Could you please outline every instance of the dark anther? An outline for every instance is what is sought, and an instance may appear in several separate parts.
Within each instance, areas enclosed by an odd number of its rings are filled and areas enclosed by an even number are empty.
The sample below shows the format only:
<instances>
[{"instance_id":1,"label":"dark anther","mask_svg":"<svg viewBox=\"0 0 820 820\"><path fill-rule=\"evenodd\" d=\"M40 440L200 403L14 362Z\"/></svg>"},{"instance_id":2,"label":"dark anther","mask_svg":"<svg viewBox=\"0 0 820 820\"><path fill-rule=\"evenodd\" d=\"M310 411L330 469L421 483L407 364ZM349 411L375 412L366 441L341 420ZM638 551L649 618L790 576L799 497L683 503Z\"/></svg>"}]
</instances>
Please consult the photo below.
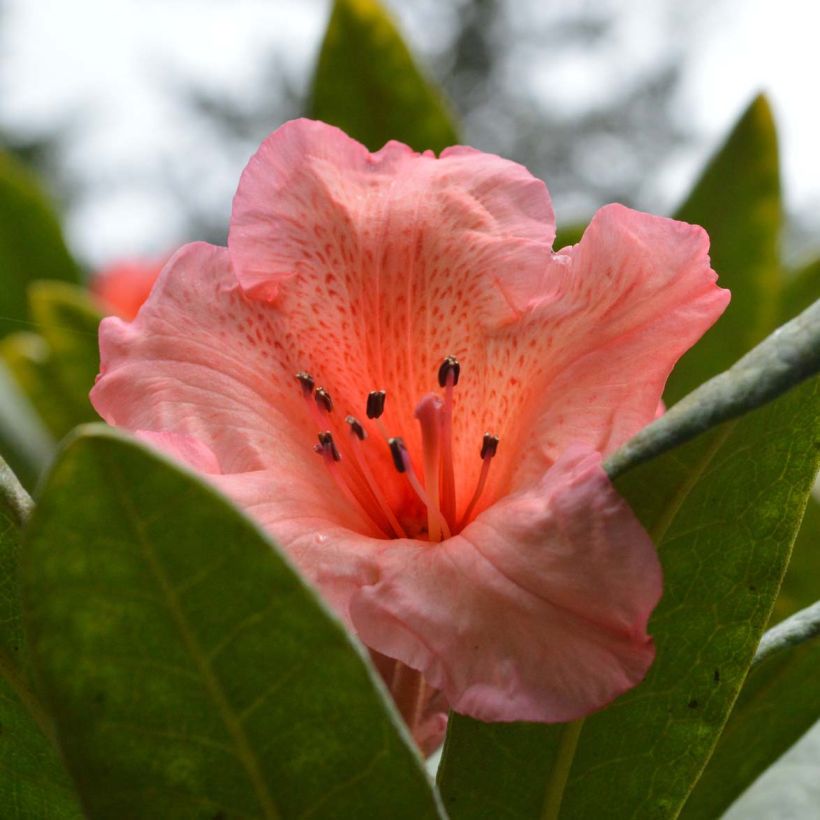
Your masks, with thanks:
<instances>
[{"instance_id":1,"label":"dark anther","mask_svg":"<svg viewBox=\"0 0 820 820\"><path fill-rule=\"evenodd\" d=\"M371 391L368 395L366 409L366 414L369 419L378 419L383 415L386 396L386 391Z\"/></svg>"},{"instance_id":2,"label":"dark anther","mask_svg":"<svg viewBox=\"0 0 820 820\"><path fill-rule=\"evenodd\" d=\"M305 397L310 396L314 388L315 382L312 376L307 371L299 371L294 375L302 387Z\"/></svg>"},{"instance_id":3,"label":"dark anther","mask_svg":"<svg viewBox=\"0 0 820 820\"><path fill-rule=\"evenodd\" d=\"M448 378L452 373L452 384L455 385L458 383L460 372L460 365L458 361L454 356L450 355L443 360L438 372L438 381L441 388L447 387Z\"/></svg>"},{"instance_id":4,"label":"dark anther","mask_svg":"<svg viewBox=\"0 0 820 820\"><path fill-rule=\"evenodd\" d=\"M331 455L334 461L340 461L341 457L333 439L332 434L328 431L326 431L318 434L319 443L321 447L321 452L329 452Z\"/></svg>"},{"instance_id":5,"label":"dark anther","mask_svg":"<svg viewBox=\"0 0 820 820\"><path fill-rule=\"evenodd\" d=\"M359 440L363 440L366 438L367 434L361 423L356 418L351 415L348 415L345 420Z\"/></svg>"},{"instance_id":6,"label":"dark anther","mask_svg":"<svg viewBox=\"0 0 820 820\"><path fill-rule=\"evenodd\" d=\"M318 387L315 392L315 399L317 404L328 413L333 410L333 403L330 394L322 387Z\"/></svg>"},{"instance_id":7,"label":"dark anther","mask_svg":"<svg viewBox=\"0 0 820 820\"><path fill-rule=\"evenodd\" d=\"M406 468L404 458L405 446L403 441L399 436L388 440L389 445L394 464L398 472L402 473L406 472Z\"/></svg>"},{"instance_id":8,"label":"dark anther","mask_svg":"<svg viewBox=\"0 0 820 820\"><path fill-rule=\"evenodd\" d=\"M496 454L498 446L499 440L498 436L485 433L483 437L483 441L481 451L481 459L489 458L493 458Z\"/></svg>"}]
</instances>

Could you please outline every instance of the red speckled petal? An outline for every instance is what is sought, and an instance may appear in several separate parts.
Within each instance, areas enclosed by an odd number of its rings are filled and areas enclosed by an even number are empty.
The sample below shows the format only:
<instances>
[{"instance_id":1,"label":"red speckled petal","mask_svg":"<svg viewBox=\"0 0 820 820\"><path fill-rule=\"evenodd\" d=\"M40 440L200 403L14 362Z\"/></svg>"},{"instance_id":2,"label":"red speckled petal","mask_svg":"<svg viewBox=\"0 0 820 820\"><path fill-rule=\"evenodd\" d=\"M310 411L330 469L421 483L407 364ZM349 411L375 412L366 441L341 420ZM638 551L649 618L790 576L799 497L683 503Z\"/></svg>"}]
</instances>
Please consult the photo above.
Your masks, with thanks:
<instances>
[{"instance_id":1,"label":"red speckled petal","mask_svg":"<svg viewBox=\"0 0 820 820\"><path fill-rule=\"evenodd\" d=\"M495 360L511 359L508 370L528 382L528 389L508 392L518 403L511 415L518 423L506 438L507 455L514 455L515 463L505 463L513 487L526 485L540 476L570 444L582 442L607 455L656 417L665 383L675 363L719 317L729 301L729 292L718 288L708 255L708 235L696 226L611 205L598 211L579 244L562 250L553 259L551 277L560 283L560 296L536 307L511 337L499 339ZM527 350L526 358L516 366L514 350ZM501 468L495 480L506 480Z\"/></svg>"},{"instance_id":2,"label":"red speckled petal","mask_svg":"<svg viewBox=\"0 0 820 820\"><path fill-rule=\"evenodd\" d=\"M229 241L232 262L242 285L259 298L271 300L289 319L283 337L286 349L300 352L298 365L311 371L328 388L346 412L363 412L363 389L387 389L390 432L403 436L415 458L421 452L412 412L418 399L436 385L436 372L444 355L455 354L477 367L490 328L511 324L541 291L554 233L552 209L546 187L518 164L464 147L448 149L437 159L392 142L374 155L334 127L301 119L283 126L265 141L244 172L235 198ZM487 392L483 373L464 373L474 414L483 404ZM471 453L480 442L480 433L467 444Z\"/></svg>"},{"instance_id":3,"label":"red speckled petal","mask_svg":"<svg viewBox=\"0 0 820 820\"><path fill-rule=\"evenodd\" d=\"M323 521L337 520L368 533L373 528L339 493L313 449L317 431L292 371L286 366L279 339L281 315L264 303L249 298L237 283L229 265L227 250L199 242L184 247L169 261L151 295L132 323L109 317L100 324L101 373L90 395L94 406L107 423L133 431L199 470L213 474L247 474L250 482L267 469L267 492L291 505L293 516L324 513Z\"/></svg>"}]
</instances>

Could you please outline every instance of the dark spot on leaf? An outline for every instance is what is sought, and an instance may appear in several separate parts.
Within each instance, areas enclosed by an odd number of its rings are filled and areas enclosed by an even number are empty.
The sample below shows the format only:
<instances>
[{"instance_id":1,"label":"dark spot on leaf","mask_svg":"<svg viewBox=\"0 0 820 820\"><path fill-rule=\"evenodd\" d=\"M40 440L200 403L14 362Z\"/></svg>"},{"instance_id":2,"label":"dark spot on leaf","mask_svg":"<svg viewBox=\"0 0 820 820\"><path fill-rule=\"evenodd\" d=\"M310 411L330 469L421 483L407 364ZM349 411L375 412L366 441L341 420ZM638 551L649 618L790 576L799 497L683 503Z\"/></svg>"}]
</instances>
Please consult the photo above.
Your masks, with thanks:
<instances>
[{"instance_id":1,"label":"dark spot on leaf","mask_svg":"<svg viewBox=\"0 0 820 820\"><path fill-rule=\"evenodd\" d=\"M715 669L714 671L713 678L715 683L718 683L720 680L720 673L719 669Z\"/></svg>"},{"instance_id":2,"label":"dark spot on leaf","mask_svg":"<svg viewBox=\"0 0 820 820\"><path fill-rule=\"evenodd\" d=\"M212 816L211 820L227 820L227 815L225 811L220 810L213 815Z\"/></svg>"},{"instance_id":3,"label":"dark spot on leaf","mask_svg":"<svg viewBox=\"0 0 820 820\"><path fill-rule=\"evenodd\" d=\"M755 592L757 591L757 587L754 585L749 585L748 589L753 592Z\"/></svg>"},{"instance_id":4,"label":"dark spot on leaf","mask_svg":"<svg viewBox=\"0 0 820 820\"><path fill-rule=\"evenodd\" d=\"M698 707L699 703L697 699L693 699L691 700L690 700L688 704L687 704L690 709L694 709Z\"/></svg>"},{"instance_id":5,"label":"dark spot on leaf","mask_svg":"<svg viewBox=\"0 0 820 820\"><path fill-rule=\"evenodd\" d=\"M105 693L101 692L97 692L93 697L93 702L100 705L104 703L106 699Z\"/></svg>"}]
</instances>

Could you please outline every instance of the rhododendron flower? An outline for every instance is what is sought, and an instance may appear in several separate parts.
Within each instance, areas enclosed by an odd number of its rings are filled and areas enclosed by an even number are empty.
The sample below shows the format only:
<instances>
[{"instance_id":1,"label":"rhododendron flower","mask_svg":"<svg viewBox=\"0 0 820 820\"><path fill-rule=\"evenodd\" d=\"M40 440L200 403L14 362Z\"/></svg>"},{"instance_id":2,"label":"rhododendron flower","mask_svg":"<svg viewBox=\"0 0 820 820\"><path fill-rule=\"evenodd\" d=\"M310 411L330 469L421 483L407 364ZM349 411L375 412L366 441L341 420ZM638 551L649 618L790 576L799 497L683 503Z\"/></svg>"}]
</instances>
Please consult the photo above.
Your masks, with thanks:
<instances>
[{"instance_id":1,"label":"rhododendron flower","mask_svg":"<svg viewBox=\"0 0 820 820\"><path fill-rule=\"evenodd\" d=\"M165 262L151 261L129 260L115 263L100 270L91 281L91 291L100 301L104 310L128 321L133 319L148 296Z\"/></svg>"},{"instance_id":2,"label":"rhododendron flower","mask_svg":"<svg viewBox=\"0 0 820 820\"><path fill-rule=\"evenodd\" d=\"M227 248L192 243L173 256L133 324L107 318L101 328L101 375L91 395L106 421L136 432L204 473L262 523L370 649L423 748L432 748L442 736L445 707L489 721L570 721L600 708L643 679L655 653L646 623L662 591L659 564L650 538L602 471L601 460L654 418L666 379L675 362L719 316L728 301L709 265L707 236L701 228L612 205L598 211L579 244L553 253L554 219L547 187L514 162L462 146L420 155L395 141L373 154L335 128L301 119L285 125L267 139L245 169L236 194Z\"/></svg>"}]
</instances>

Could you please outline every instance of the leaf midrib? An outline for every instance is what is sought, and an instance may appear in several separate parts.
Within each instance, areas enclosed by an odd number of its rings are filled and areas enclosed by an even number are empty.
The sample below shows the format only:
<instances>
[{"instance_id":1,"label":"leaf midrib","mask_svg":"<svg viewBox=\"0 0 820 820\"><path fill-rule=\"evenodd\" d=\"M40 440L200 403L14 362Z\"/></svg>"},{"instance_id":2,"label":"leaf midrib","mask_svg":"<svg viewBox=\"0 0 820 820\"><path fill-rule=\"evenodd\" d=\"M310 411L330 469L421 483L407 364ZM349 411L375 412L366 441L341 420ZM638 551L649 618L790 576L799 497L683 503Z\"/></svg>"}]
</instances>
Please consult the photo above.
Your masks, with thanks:
<instances>
[{"instance_id":1,"label":"leaf midrib","mask_svg":"<svg viewBox=\"0 0 820 820\"><path fill-rule=\"evenodd\" d=\"M106 455L105 459L123 509L137 538L146 561L160 588L169 611L184 645L201 676L234 745L237 758L245 769L261 809L268 820L280 820L281 816L261 772L257 759L237 716L231 708L217 678L210 667L205 654L189 626L173 586L167 577L142 524L141 520L124 486L124 479L115 462Z\"/></svg>"}]
</instances>

